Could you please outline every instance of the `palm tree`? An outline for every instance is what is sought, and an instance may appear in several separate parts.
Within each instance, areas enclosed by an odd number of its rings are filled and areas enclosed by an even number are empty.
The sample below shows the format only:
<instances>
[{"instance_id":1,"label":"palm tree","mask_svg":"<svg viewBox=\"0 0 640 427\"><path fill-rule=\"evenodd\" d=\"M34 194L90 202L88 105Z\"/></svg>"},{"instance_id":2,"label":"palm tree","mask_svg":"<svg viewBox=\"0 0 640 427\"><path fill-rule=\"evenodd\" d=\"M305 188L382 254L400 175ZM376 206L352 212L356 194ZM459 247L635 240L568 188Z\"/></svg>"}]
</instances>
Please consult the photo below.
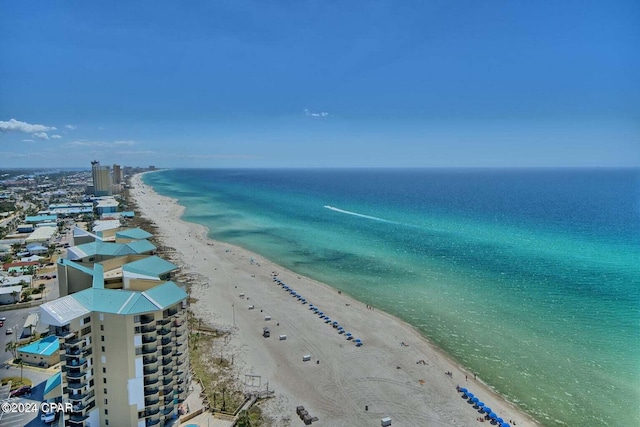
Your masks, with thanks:
<instances>
[{"instance_id":1,"label":"palm tree","mask_svg":"<svg viewBox=\"0 0 640 427\"><path fill-rule=\"evenodd\" d=\"M18 301L19 292L15 291L13 291L12 290L11 295L14 299L14 303L17 303Z\"/></svg>"},{"instance_id":2,"label":"palm tree","mask_svg":"<svg viewBox=\"0 0 640 427\"><path fill-rule=\"evenodd\" d=\"M18 343L12 340L8 342L7 342L5 346L5 351L7 352L11 352L15 360L17 357L17 353Z\"/></svg>"}]
</instances>

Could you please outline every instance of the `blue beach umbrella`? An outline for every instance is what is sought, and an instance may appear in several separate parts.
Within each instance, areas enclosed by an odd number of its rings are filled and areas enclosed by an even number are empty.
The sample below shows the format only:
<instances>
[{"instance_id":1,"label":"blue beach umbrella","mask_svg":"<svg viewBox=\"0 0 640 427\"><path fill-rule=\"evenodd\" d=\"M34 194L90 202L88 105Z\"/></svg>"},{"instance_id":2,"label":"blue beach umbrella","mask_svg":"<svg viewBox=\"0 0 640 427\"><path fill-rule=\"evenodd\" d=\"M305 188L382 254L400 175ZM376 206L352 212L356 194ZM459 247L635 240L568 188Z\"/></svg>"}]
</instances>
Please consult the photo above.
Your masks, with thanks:
<instances>
[{"instance_id":1,"label":"blue beach umbrella","mask_svg":"<svg viewBox=\"0 0 640 427\"><path fill-rule=\"evenodd\" d=\"M474 403L480 402L478 401L480 400L476 397L473 397L473 398L469 400Z\"/></svg>"},{"instance_id":2,"label":"blue beach umbrella","mask_svg":"<svg viewBox=\"0 0 640 427\"><path fill-rule=\"evenodd\" d=\"M491 413L492 411L490 407L484 406L483 409L483 411L487 414Z\"/></svg>"},{"instance_id":3,"label":"blue beach umbrella","mask_svg":"<svg viewBox=\"0 0 640 427\"><path fill-rule=\"evenodd\" d=\"M472 399L474 396L474 394L470 392L466 392L468 393L465 393L469 399Z\"/></svg>"},{"instance_id":4,"label":"blue beach umbrella","mask_svg":"<svg viewBox=\"0 0 640 427\"><path fill-rule=\"evenodd\" d=\"M485 405L484 402L480 401L478 401L477 403L476 401L476 405L480 408L483 409L484 405Z\"/></svg>"},{"instance_id":5,"label":"blue beach umbrella","mask_svg":"<svg viewBox=\"0 0 640 427\"><path fill-rule=\"evenodd\" d=\"M463 393L467 393L469 391L465 388L460 388L459 391Z\"/></svg>"},{"instance_id":6,"label":"blue beach umbrella","mask_svg":"<svg viewBox=\"0 0 640 427\"><path fill-rule=\"evenodd\" d=\"M501 427L510 427L512 426L508 423L504 422L501 424Z\"/></svg>"},{"instance_id":7,"label":"blue beach umbrella","mask_svg":"<svg viewBox=\"0 0 640 427\"><path fill-rule=\"evenodd\" d=\"M503 422L505 421L501 418L499 417L494 420L499 424L505 423Z\"/></svg>"},{"instance_id":8,"label":"blue beach umbrella","mask_svg":"<svg viewBox=\"0 0 640 427\"><path fill-rule=\"evenodd\" d=\"M357 343L361 343L362 342L361 339L355 339L354 342Z\"/></svg>"},{"instance_id":9,"label":"blue beach umbrella","mask_svg":"<svg viewBox=\"0 0 640 427\"><path fill-rule=\"evenodd\" d=\"M490 414L489 412L489 417L494 420L495 420L499 417L498 416L496 413L492 412Z\"/></svg>"}]
</instances>

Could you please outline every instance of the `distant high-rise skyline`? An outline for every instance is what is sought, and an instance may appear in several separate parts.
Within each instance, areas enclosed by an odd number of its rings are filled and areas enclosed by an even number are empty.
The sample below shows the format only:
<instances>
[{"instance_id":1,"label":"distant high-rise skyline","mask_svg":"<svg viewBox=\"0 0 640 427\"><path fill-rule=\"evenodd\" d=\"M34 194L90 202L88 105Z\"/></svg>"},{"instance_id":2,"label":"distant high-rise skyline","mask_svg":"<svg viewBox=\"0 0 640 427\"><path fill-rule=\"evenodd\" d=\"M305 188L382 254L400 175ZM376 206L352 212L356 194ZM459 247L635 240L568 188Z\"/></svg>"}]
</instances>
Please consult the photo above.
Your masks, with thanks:
<instances>
[{"instance_id":1,"label":"distant high-rise skyline","mask_svg":"<svg viewBox=\"0 0 640 427\"><path fill-rule=\"evenodd\" d=\"M111 171L109 166L101 166L99 161L95 160L91 162L92 167L93 189L93 194L96 196L108 196L112 195Z\"/></svg>"}]
</instances>

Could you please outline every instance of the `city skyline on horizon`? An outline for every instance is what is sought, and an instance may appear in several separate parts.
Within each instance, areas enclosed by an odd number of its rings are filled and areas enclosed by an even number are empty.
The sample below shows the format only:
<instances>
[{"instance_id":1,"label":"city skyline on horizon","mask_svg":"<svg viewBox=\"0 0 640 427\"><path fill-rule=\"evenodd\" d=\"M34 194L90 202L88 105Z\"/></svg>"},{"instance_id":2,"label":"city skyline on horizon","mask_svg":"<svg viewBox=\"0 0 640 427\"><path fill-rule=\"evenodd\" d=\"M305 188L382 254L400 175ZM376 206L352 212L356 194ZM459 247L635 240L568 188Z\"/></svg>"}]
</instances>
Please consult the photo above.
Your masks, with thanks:
<instances>
[{"instance_id":1,"label":"city skyline on horizon","mask_svg":"<svg viewBox=\"0 0 640 427\"><path fill-rule=\"evenodd\" d=\"M543 5L428 2L354 2L339 5L317 2L264 4L247 0L231 3L196 2L187 7L165 2L107 5L72 3L7 4L0 25L5 43L0 48L5 66L0 69L0 153L5 167L84 167L97 158L104 164L155 166L160 168L261 167L640 167L640 56L635 48L640 40L635 22L640 18L640 6L631 1Z\"/></svg>"}]
</instances>

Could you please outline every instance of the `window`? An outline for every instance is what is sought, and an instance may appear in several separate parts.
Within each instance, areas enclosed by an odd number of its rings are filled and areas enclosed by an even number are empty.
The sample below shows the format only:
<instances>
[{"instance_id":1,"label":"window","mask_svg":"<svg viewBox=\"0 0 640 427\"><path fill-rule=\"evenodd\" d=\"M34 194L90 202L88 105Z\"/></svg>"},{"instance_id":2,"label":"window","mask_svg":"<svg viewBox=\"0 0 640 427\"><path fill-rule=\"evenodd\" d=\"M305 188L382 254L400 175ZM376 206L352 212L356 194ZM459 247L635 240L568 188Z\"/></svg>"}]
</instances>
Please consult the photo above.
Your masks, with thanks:
<instances>
[{"instance_id":1,"label":"window","mask_svg":"<svg viewBox=\"0 0 640 427\"><path fill-rule=\"evenodd\" d=\"M108 415L108 409L105 409L104 412L105 415Z\"/></svg>"},{"instance_id":2,"label":"window","mask_svg":"<svg viewBox=\"0 0 640 427\"><path fill-rule=\"evenodd\" d=\"M107 388L102 389L104 390L104 394L107 394Z\"/></svg>"},{"instance_id":3,"label":"window","mask_svg":"<svg viewBox=\"0 0 640 427\"><path fill-rule=\"evenodd\" d=\"M105 398L104 400L104 404L107 405L108 403L108 399Z\"/></svg>"},{"instance_id":4,"label":"window","mask_svg":"<svg viewBox=\"0 0 640 427\"><path fill-rule=\"evenodd\" d=\"M102 370L103 373L106 373L106 367L103 367Z\"/></svg>"},{"instance_id":5,"label":"window","mask_svg":"<svg viewBox=\"0 0 640 427\"><path fill-rule=\"evenodd\" d=\"M103 331L104 331L104 325L100 325L100 330Z\"/></svg>"},{"instance_id":6,"label":"window","mask_svg":"<svg viewBox=\"0 0 640 427\"><path fill-rule=\"evenodd\" d=\"M140 323L140 315L135 315L134 318L134 323Z\"/></svg>"},{"instance_id":7,"label":"window","mask_svg":"<svg viewBox=\"0 0 640 427\"><path fill-rule=\"evenodd\" d=\"M107 379L105 378L103 378L103 383L106 384L107 383Z\"/></svg>"},{"instance_id":8,"label":"window","mask_svg":"<svg viewBox=\"0 0 640 427\"><path fill-rule=\"evenodd\" d=\"M105 346L101 346L101 351L104 352L105 352Z\"/></svg>"},{"instance_id":9,"label":"window","mask_svg":"<svg viewBox=\"0 0 640 427\"><path fill-rule=\"evenodd\" d=\"M89 323L91 319L90 316L88 316L84 318L82 322L83 325Z\"/></svg>"},{"instance_id":10,"label":"window","mask_svg":"<svg viewBox=\"0 0 640 427\"><path fill-rule=\"evenodd\" d=\"M105 419L105 425L109 425L109 423L108 419Z\"/></svg>"}]
</instances>

